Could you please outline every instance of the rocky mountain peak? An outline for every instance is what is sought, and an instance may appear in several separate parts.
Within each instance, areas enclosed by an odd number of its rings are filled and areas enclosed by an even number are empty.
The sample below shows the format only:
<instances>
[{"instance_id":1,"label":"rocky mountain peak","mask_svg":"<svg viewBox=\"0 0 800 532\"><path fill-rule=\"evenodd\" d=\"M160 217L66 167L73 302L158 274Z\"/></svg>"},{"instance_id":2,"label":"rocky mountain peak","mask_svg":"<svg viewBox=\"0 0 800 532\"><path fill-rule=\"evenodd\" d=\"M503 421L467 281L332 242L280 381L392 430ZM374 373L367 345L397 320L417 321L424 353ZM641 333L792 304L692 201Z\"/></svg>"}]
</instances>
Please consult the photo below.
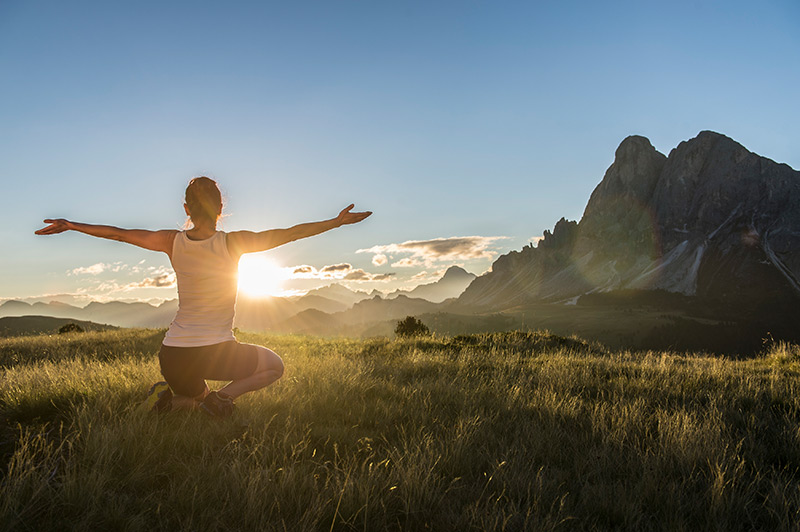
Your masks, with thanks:
<instances>
[{"instance_id":1,"label":"rocky mountain peak","mask_svg":"<svg viewBox=\"0 0 800 532\"><path fill-rule=\"evenodd\" d=\"M615 162L619 164L625 164L626 162L635 161L640 155L649 153L656 151L649 139L643 136L637 135L631 135L622 140L615 152Z\"/></svg>"},{"instance_id":2,"label":"rocky mountain peak","mask_svg":"<svg viewBox=\"0 0 800 532\"><path fill-rule=\"evenodd\" d=\"M751 153L736 141L720 133L708 130L703 130L696 137L679 143L677 147L670 151L669 158L673 160L680 160L693 163L707 159L710 153L716 151L730 153L735 152L740 156L744 156Z\"/></svg>"},{"instance_id":3,"label":"rocky mountain peak","mask_svg":"<svg viewBox=\"0 0 800 532\"><path fill-rule=\"evenodd\" d=\"M474 278L474 275L468 272L462 268L455 265L448 267L444 274L440 280L456 280L462 278Z\"/></svg>"},{"instance_id":4,"label":"rocky mountain peak","mask_svg":"<svg viewBox=\"0 0 800 532\"><path fill-rule=\"evenodd\" d=\"M413 298L424 299L431 302L441 302L447 299L458 297L477 276L469 272L458 266L453 265L449 267L442 276L436 281L431 283L418 285L410 291L400 290L393 292L387 296L390 299L399 297L403 295Z\"/></svg>"},{"instance_id":5,"label":"rocky mountain peak","mask_svg":"<svg viewBox=\"0 0 800 532\"><path fill-rule=\"evenodd\" d=\"M653 238L648 235L650 225L648 206L668 158L655 149L647 138L640 136L628 136L617 149L614 162L608 169L603 179L592 193L580 222L580 234L576 247L579 253L594 250L607 254L647 253L653 246ZM635 247L631 248L628 243L632 234Z\"/></svg>"},{"instance_id":6,"label":"rocky mountain peak","mask_svg":"<svg viewBox=\"0 0 800 532\"><path fill-rule=\"evenodd\" d=\"M655 149L647 138L640 136L629 136L621 142L615 153L615 161L608 170L601 185L605 184L605 192L613 192L641 199L648 196L654 185L654 175L657 176L667 158Z\"/></svg>"},{"instance_id":7,"label":"rocky mountain peak","mask_svg":"<svg viewBox=\"0 0 800 532\"><path fill-rule=\"evenodd\" d=\"M623 289L668 291L746 307L782 300L800 302L800 172L756 154L723 134L704 130L694 138L680 143L667 157L657 151L645 137L631 136L623 140L617 149L615 159L591 195L579 224L560 220L539 246L499 257L489 274L476 279L460 299L465 303L481 305L536 300L559 300L591 292ZM554 245L575 238L574 246Z\"/></svg>"},{"instance_id":8,"label":"rocky mountain peak","mask_svg":"<svg viewBox=\"0 0 800 532\"><path fill-rule=\"evenodd\" d=\"M562 217L555 225L552 233L548 230L543 231L543 238L538 243L537 248L567 249L571 249L577 235L578 224L574 221L569 221Z\"/></svg>"}]
</instances>

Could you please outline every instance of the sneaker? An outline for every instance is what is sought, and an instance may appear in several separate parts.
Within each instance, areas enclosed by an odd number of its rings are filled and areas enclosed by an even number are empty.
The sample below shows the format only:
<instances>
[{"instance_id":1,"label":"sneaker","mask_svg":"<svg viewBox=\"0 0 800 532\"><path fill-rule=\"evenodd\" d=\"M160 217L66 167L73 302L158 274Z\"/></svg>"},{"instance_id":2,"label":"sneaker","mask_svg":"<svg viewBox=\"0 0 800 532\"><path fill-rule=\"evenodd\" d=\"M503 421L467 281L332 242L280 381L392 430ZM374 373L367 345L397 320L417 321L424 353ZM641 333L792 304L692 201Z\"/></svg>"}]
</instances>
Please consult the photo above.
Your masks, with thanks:
<instances>
[{"instance_id":1,"label":"sneaker","mask_svg":"<svg viewBox=\"0 0 800 532\"><path fill-rule=\"evenodd\" d=\"M233 414L235 405L231 397L223 393L212 391L204 398L200 405L200 409L204 411L208 415L215 418L226 418Z\"/></svg>"},{"instance_id":2,"label":"sneaker","mask_svg":"<svg viewBox=\"0 0 800 532\"><path fill-rule=\"evenodd\" d=\"M161 381L154 384L149 391L145 403L147 410L160 413L171 411L171 406L173 394L168 384L164 381Z\"/></svg>"}]
</instances>

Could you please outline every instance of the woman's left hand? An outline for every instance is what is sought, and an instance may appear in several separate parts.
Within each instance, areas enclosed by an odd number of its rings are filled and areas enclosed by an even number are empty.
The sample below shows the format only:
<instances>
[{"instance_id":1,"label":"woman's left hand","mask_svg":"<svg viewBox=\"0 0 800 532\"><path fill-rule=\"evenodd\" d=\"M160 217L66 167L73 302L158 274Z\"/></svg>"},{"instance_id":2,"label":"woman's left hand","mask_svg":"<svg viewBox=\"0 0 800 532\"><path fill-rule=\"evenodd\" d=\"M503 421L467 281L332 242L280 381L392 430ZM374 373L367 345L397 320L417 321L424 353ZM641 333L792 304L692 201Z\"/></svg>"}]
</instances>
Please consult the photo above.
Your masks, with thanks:
<instances>
[{"instance_id":1,"label":"woman's left hand","mask_svg":"<svg viewBox=\"0 0 800 532\"><path fill-rule=\"evenodd\" d=\"M58 234L66 231L71 229L70 221L63 219L45 219L43 223L51 224L39 230L35 231L35 234L40 235L45 235Z\"/></svg>"}]
</instances>

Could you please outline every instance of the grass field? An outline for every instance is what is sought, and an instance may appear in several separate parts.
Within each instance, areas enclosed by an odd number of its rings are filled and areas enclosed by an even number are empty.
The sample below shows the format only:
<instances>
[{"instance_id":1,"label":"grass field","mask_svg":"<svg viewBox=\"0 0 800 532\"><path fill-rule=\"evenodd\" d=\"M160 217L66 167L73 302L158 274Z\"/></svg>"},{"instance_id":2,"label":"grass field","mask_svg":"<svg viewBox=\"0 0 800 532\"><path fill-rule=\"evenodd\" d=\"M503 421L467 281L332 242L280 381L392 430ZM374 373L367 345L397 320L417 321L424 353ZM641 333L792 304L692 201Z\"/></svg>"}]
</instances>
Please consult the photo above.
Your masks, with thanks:
<instances>
[{"instance_id":1,"label":"grass field","mask_svg":"<svg viewBox=\"0 0 800 532\"><path fill-rule=\"evenodd\" d=\"M797 530L800 522L800 347L776 343L758 359L742 360L663 353L610 352L584 342L540 333L510 333L467 337L397 340L353 340L240 334L240 340L268 345L285 358L286 376L270 389L241 397L233 419L217 422L197 413L151 414L138 407L150 385L159 378L156 354L164 331L124 330L0 339L0 528L6 530L613 530Z\"/></svg>"}]
</instances>

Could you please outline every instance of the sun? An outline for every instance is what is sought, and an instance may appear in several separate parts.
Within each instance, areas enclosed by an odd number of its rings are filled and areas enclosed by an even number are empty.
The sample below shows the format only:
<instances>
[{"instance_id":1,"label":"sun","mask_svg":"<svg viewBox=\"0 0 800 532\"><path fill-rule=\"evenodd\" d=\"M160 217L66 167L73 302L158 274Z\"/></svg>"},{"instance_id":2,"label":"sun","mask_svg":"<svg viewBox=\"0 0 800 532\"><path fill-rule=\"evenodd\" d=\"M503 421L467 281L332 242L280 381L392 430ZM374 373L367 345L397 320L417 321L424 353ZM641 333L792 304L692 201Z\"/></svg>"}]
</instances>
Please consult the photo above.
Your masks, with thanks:
<instances>
[{"instance_id":1,"label":"sun","mask_svg":"<svg viewBox=\"0 0 800 532\"><path fill-rule=\"evenodd\" d=\"M285 279L285 274L283 269L278 266L268 258L260 255L243 255L239 261L238 272L238 287L239 291L252 297L261 297L278 295L282 290L282 284Z\"/></svg>"}]
</instances>

